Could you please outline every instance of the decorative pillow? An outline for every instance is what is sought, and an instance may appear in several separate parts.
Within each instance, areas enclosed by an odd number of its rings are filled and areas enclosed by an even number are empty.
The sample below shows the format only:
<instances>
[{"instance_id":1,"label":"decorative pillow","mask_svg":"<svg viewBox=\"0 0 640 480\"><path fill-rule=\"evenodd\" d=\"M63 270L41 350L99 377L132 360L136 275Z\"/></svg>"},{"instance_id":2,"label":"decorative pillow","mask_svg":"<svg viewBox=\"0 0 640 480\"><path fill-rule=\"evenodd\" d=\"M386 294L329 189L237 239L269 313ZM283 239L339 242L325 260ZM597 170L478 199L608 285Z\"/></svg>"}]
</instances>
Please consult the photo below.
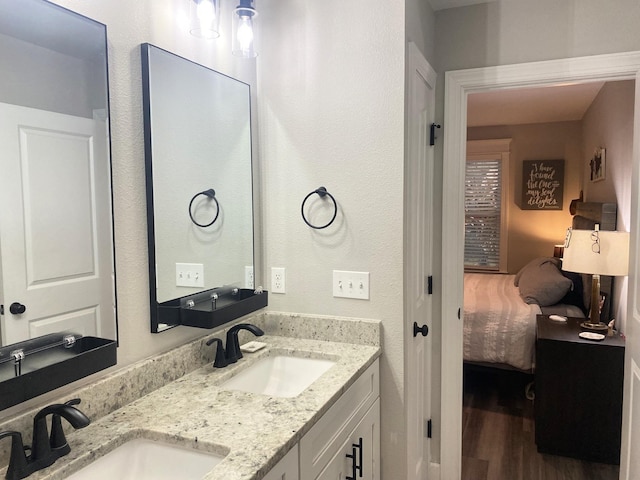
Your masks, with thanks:
<instances>
[{"instance_id":1,"label":"decorative pillow","mask_svg":"<svg viewBox=\"0 0 640 480\"><path fill-rule=\"evenodd\" d=\"M536 265L529 265L524 268L518 280L520 295L526 304L537 304L540 306L549 306L558 303L567 293L571 288L573 284L571 280L563 275L556 264L557 262L547 260Z\"/></svg>"},{"instance_id":2,"label":"decorative pillow","mask_svg":"<svg viewBox=\"0 0 640 480\"><path fill-rule=\"evenodd\" d=\"M539 267L543 264L547 263L551 263L560 269L560 259L553 257L538 257L531 261L522 268L516 275L514 279L514 286L518 286L521 277L523 273L528 269L534 269Z\"/></svg>"}]
</instances>

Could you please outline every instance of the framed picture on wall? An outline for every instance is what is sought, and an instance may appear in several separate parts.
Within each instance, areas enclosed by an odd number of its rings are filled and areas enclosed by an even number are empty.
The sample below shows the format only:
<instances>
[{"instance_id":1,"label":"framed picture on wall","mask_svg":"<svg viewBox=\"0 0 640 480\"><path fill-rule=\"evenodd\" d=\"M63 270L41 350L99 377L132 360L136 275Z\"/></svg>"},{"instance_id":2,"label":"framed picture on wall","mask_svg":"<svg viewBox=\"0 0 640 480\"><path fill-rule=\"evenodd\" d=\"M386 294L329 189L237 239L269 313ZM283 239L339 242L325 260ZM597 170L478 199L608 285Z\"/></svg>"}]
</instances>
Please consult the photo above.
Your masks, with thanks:
<instances>
[{"instance_id":1,"label":"framed picture on wall","mask_svg":"<svg viewBox=\"0 0 640 480\"><path fill-rule=\"evenodd\" d=\"M563 206L564 174L564 160L523 160L522 188L522 193L521 210L562 210Z\"/></svg>"},{"instance_id":2,"label":"framed picture on wall","mask_svg":"<svg viewBox=\"0 0 640 480\"><path fill-rule=\"evenodd\" d=\"M604 180L606 171L605 169L606 165L605 158L606 160L606 152L605 148L599 147L595 149L593 157L590 161L590 180L593 182Z\"/></svg>"}]
</instances>

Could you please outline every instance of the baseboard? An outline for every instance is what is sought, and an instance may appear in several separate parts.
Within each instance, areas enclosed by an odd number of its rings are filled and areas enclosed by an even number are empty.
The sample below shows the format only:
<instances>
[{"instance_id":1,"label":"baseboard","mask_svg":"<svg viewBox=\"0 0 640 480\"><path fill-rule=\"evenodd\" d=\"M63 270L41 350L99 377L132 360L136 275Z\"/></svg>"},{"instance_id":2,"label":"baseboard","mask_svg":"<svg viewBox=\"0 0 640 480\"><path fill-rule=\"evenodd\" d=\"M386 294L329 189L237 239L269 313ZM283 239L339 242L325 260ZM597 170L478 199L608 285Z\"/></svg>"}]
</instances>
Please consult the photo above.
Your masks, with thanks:
<instances>
[{"instance_id":1,"label":"baseboard","mask_svg":"<svg viewBox=\"0 0 640 480\"><path fill-rule=\"evenodd\" d=\"M440 480L441 478L440 464L438 463L433 463L433 462L429 464L429 468L428 479L431 480Z\"/></svg>"}]
</instances>

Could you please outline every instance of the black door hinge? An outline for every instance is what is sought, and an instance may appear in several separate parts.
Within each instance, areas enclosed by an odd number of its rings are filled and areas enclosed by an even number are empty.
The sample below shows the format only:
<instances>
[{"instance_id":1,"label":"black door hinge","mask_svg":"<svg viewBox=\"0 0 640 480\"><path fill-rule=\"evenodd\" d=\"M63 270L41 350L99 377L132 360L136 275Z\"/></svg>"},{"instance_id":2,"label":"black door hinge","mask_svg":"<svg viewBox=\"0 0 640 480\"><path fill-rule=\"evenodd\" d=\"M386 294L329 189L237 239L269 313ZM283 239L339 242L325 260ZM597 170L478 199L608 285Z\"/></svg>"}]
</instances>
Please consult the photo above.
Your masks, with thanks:
<instances>
[{"instance_id":1,"label":"black door hinge","mask_svg":"<svg viewBox=\"0 0 640 480\"><path fill-rule=\"evenodd\" d=\"M427 279L427 293L431 295L432 293L433 295L433 276L428 276Z\"/></svg>"},{"instance_id":2,"label":"black door hinge","mask_svg":"<svg viewBox=\"0 0 640 480\"><path fill-rule=\"evenodd\" d=\"M425 437L428 438L432 438L432 420L430 419L426 421L425 422Z\"/></svg>"},{"instance_id":3,"label":"black door hinge","mask_svg":"<svg viewBox=\"0 0 640 480\"><path fill-rule=\"evenodd\" d=\"M4 304L0 305L0 315L4 315L4 305L2 305Z\"/></svg>"},{"instance_id":4,"label":"black door hinge","mask_svg":"<svg viewBox=\"0 0 640 480\"><path fill-rule=\"evenodd\" d=\"M438 129L441 128L441 125L434 123L432 123L430 127L430 146L434 146L436 137L435 134L435 129L438 128Z\"/></svg>"}]
</instances>

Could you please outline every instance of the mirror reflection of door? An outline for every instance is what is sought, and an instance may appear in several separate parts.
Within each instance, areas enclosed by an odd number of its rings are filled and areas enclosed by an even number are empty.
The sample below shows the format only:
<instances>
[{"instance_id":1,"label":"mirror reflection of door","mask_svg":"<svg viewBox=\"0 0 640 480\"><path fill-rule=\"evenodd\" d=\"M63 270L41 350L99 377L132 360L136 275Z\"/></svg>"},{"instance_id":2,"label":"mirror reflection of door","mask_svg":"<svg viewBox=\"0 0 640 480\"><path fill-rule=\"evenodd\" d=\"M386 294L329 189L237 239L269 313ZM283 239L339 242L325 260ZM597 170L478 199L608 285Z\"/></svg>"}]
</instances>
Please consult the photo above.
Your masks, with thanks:
<instances>
[{"instance_id":1,"label":"mirror reflection of door","mask_svg":"<svg viewBox=\"0 0 640 480\"><path fill-rule=\"evenodd\" d=\"M2 205L12 207L0 209L0 255L5 312L0 327L3 345L59 331L72 331L79 334L115 338L114 320L115 314L112 290L112 270L109 174L105 161L107 128L104 120L84 118L0 103L0 144L4 145L0 160L3 182L0 195ZM23 308L11 308L15 304L24 305L24 313L17 313Z\"/></svg>"},{"instance_id":2,"label":"mirror reflection of door","mask_svg":"<svg viewBox=\"0 0 640 480\"><path fill-rule=\"evenodd\" d=\"M0 337L2 346L47 334L64 331L116 339L115 286L110 177L106 26L45 0L1 0L0 5L0 145L0 286Z\"/></svg>"}]
</instances>

